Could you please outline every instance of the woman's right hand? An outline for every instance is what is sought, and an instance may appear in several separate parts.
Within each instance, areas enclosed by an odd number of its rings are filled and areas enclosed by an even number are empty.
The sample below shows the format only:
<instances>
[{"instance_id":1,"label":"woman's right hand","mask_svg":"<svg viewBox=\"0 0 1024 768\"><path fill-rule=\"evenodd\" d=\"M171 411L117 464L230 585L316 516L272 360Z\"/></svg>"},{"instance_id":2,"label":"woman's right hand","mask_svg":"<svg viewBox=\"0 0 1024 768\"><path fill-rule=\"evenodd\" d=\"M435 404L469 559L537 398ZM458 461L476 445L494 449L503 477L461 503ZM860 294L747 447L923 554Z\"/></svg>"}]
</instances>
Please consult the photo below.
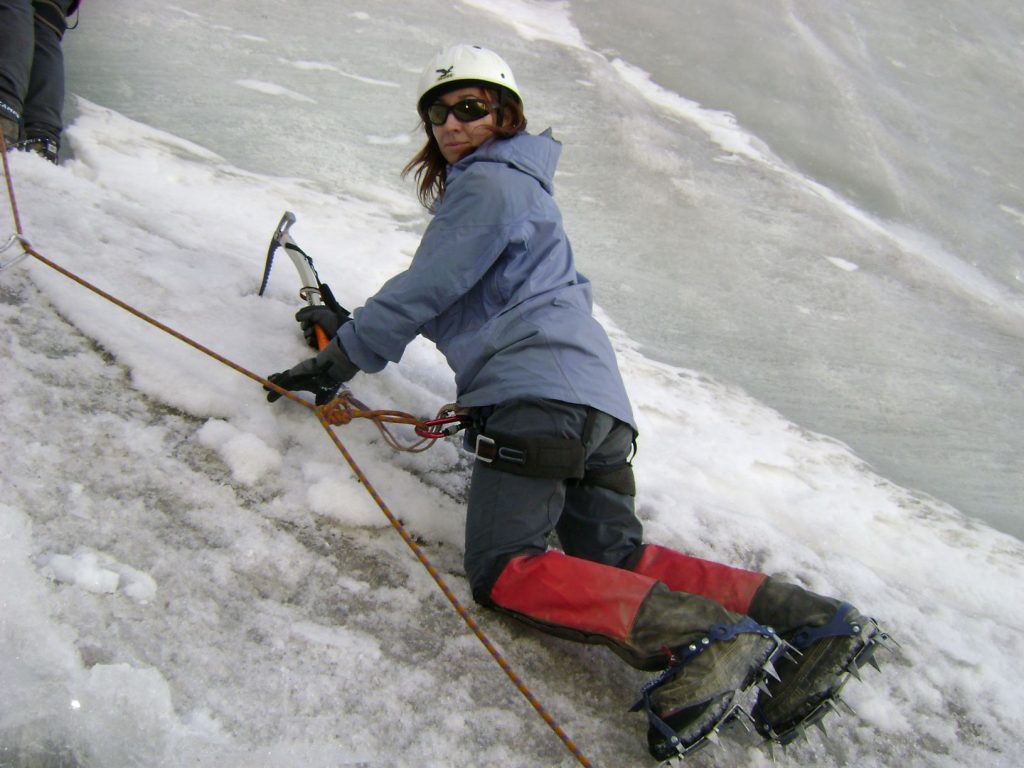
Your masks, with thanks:
<instances>
[{"instance_id":1,"label":"woman's right hand","mask_svg":"<svg viewBox=\"0 0 1024 768\"><path fill-rule=\"evenodd\" d=\"M351 313L339 304L334 297L328 286L325 284L320 287L321 294L324 304L307 306L301 309L296 313L295 318L299 322L305 338L310 347L316 350L320 349L316 330L318 326L329 339L333 338L342 324L350 320Z\"/></svg>"}]
</instances>

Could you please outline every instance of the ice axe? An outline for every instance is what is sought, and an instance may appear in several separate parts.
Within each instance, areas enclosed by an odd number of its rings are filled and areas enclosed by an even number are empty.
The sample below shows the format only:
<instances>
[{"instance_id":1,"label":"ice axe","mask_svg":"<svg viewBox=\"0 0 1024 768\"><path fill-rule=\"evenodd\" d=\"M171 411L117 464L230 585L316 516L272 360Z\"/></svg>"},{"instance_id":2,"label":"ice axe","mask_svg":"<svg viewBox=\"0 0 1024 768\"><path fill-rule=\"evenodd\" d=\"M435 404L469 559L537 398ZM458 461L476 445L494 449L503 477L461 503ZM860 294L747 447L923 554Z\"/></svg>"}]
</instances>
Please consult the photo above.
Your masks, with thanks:
<instances>
[{"instance_id":1,"label":"ice axe","mask_svg":"<svg viewBox=\"0 0 1024 768\"><path fill-rule=\"evenodd\" d=\"M289 230L296 221L295 213L285 211L273 233L268 249L263 276L258 295L262 296L267 286L275 254L278 248L284 248L299 274L301 285L298 296L310 306L325 305L339 314L348 314L336 301L328 286L320 281L312 259L291 238ZM329 341L327 335L319 325L315 329L318 350L323 349Z\"/></svg>"}]
</instances>

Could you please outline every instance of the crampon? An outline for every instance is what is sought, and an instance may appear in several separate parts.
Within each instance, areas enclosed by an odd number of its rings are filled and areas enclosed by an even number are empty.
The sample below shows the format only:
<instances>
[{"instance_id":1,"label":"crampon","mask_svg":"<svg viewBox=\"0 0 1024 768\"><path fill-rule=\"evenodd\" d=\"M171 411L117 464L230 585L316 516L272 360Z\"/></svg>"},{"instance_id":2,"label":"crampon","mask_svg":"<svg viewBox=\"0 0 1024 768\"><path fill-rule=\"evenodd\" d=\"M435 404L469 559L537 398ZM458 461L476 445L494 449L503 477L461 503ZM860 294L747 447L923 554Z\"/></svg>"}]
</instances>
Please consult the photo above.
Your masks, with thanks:
<instances>
[{"instance_id":1,"label":"crampon","mask_svg":"<svg viewBox=\"0 0 1024 768\"><path fill-rule=\"evenodd\" d=\"M757 732L771 744L787 745L804 734L806 728L813 725L824 732L823 717L843 706L853 712L840 695L851 678L861 679L859 670L868 663L880 670L875 654L880 647L894 653L897 643L881 629L874 619L859 616L849 604L843 604L831 622L823 627L803 629L795 633L779 666L781 677L762 689L751 717Z\"/></svg>"}]
</instances>

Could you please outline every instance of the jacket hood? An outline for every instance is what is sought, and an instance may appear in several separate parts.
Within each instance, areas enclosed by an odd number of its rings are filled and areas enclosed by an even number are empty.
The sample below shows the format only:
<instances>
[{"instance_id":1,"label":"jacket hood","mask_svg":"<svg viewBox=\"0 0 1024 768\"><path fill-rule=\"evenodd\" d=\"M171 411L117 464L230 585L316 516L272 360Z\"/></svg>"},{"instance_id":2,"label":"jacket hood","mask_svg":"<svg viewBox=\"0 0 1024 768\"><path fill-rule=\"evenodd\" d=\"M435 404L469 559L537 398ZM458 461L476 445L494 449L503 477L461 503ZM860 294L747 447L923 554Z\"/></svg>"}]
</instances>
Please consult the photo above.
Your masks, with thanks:
<instances>
[{"instance_id":1,"label":"jacket hood","mask_svg":"<svg viewBox=\"0 0 1024 768\"><path fill-rule=\"evenodd\" d=\"M494 162L506 164L537 179L548 194L553 195L553 179L561 151L561 143L554 139L550 127L538 135L532 135L523 131L508 139L491 139L453 165L448 171L448 184L464 169L477 162Z\"/></svg>"}]
</instances>

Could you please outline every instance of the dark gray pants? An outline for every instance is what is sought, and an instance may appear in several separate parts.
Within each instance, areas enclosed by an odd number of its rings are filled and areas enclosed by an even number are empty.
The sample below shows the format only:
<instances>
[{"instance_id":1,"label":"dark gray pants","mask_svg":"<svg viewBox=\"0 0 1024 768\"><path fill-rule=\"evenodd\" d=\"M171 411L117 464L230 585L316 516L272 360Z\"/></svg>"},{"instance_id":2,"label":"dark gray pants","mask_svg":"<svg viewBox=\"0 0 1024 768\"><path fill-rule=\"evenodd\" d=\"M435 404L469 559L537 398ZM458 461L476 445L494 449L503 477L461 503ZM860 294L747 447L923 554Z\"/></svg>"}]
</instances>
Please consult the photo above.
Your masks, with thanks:
<instances>
[{"instance_id":1,"label":"dark gray pants","mask_svg":"<svg viewBox=\"0 0 1024 768\"><path fill-rule=\"evenodd\" d=\"M63 55L61 44L63 25L59 21L72 5L72 0L52 0L57 11L47 14L46 20L34 14L32 0L0 0L0 114L15 120L20 119L24 138L44 138L59 143L63 127L62 115L65 91L65 79Z\"/></svg>"},{"instance_id":2,"label":"dark gray pants","mask_svg":"<svg viewBox=\"0 0 1024 768\"><path fill-rule=\"evenodd\" d=\"M510 557L545 552L550 532L555 531L565 554L613 566L623 566L642 544L642 526L634 512L634 497L593 485L568 483L564 480L521 476L497 469L479 460L475 463L469 495L464 563L475 599L486 603L492 587ZM543 436L582 439L590 408L549 400L525 400L475 410L472 416L490 432L525 437ZM634 436L632 427L598 411L584 443L587 470L625 464L632 447Z\"/></svg>"}]
</instances>

